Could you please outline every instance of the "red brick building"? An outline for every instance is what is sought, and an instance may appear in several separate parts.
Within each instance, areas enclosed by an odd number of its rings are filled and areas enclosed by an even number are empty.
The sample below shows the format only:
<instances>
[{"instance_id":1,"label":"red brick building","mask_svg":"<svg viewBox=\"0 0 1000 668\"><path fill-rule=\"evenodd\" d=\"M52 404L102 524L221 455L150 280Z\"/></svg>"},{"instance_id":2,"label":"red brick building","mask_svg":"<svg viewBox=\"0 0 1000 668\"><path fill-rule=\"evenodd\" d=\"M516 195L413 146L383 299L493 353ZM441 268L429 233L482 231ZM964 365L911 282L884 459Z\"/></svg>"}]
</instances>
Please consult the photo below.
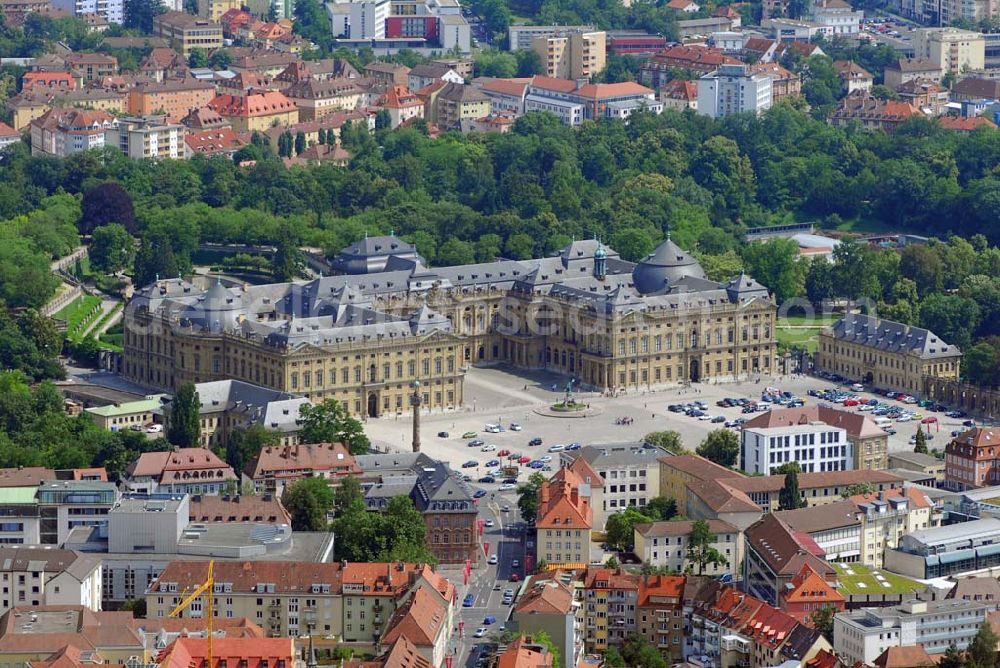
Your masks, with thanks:
<instances>
[{"instance_id":1,"label":"red brick building","mask_svg":"<svg viewBox=\"0 0 1000 668\"><path fill-rule=\"evenodd\" d=\"M955 490L963 490L1000 484L1000 428L977 427L964 432L950 442L945 448L945 479L947 488Z\"/></svg>"}]
</instances>

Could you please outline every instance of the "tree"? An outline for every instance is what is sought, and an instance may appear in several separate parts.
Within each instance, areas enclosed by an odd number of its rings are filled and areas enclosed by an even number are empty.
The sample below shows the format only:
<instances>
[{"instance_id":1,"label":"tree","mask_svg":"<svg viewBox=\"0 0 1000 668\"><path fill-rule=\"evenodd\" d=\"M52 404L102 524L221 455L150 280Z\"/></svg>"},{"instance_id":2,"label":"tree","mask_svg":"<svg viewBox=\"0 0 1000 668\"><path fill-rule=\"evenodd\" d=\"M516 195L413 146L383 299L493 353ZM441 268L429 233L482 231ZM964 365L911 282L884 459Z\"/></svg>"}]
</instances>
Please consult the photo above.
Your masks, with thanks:
<instances>
[{"instance_id":1,"label":"tree","mask_svg":"<svg viewBox=\"0 0 1000 668\"><path fill-rule=\"evenodd\" d=\"M748 272L772 291L779 302L798 296L803 294L807 267L805 263L799 260L799 250L797 244L789 239L773 239L768 241L751 243L744 246L742 255Z\"/></svg>"},{"instance_id":2,"label":"tree","mask_svg":"<svg viewBox=\"0 0 1000 668\"><path fill-rule=\"evenodd\" d=\"M170 239L163 232L150 232L144 237L136 254L133 266L134 283L138 286L144 286L154 281L157 277L162 278L172 277L178 275L179 267Z\"/></svg>"},{"instance_id":3,"label":"tree","mask_svg":"<svg viewBox=\"0 0 1000 668\"><path fill-rule=\"evenodd\" d=\"M616 570L620 567L620 563L615 555L611 555L605 563L605 567L609 569Z\"/></svg>"},{"instance_id":4,"label":"tree","mask_svg":"<svg viewBox=\"0 0 1000 668\"><path fill-rule=\"evenodd\" d=\"M168 415L167 440L173 445L181 447L196 447L200 442L200 399L193 383L184 383L178 389L171 400Z\"/></svg>"},{"instance_id":5,"label":"tree","mask_svg":"<svg viewBox=\"0 0 1000 668\"><path fill-rule=\"evenodd\" d=\"M190 68L194 69L207 68L209 65L209 59L204 49L196 48L191 50L188 60L188 64Z\"/></svg>"},{"instance_id":6,"label":"tree","mask_svg":"<svg viewBox=\"0 0 1000 668\"><path fill-rule=\"evenodd\" d=\"M232 61L232 56L228 49L223 48L221 49L215 49L209 58L209 64L212 69L217 70L223 70L228 69Z\"/></svg>"},{"instance_id":7,"label":"tree","mask_svg":"<svg viewBox=\"0 0 1000 668\"><path fill-rule=\"evenodd\" d=\"M970 668L995 668L997 661L997 646L1000 639L992 629L991 623L987 619L981 625L976 635L968 646L966 666Z\"/></svg>"},{"instance_id":8,"label":"tree","mask_svg":"<svg viewBox=\"0 0 1000 668\"><path fill-rule=\"evenodd\" d=\"M375 131L391 129L391 121L392 123L391 115L388 109L384 108L380 108L375 117Z\"/></svg>"},{"instance_id":9,"label":"tree","mask_svg":"<svg viewBox=\"0 0 1000 668\"><path fill-rule=\"evenodd\" d=\"M80 233L86 235L91 234L97 227L111 223L117 223L123 226L131 234L137 233L134 209L132 198L126 190L119 183L107 182L91 188L84 193L81 204L81 216L79 224Z\"/></svg>"},{"instance_id":10,"label":"tree","mask_svg":"<svg viewBox=\"0 0 1000 668\"><path fill-rule=\"evenodd\" d=\"M277 282L285 282L293 280L297 277L303 264L303 258L302 253L298 246L298 241L287 228L277 241L275 253L272 262L272 275Z\"/></svg>"},{"instance_id":11,"label":"tree","mask_svg":"<svg viewBox=\"0 0 1000 668\"><path fill-rule=\"evenodd\" d=\"M295 136L294 141L294 146L295 154L299 155L304 152L307 148L307 142L305 134L303 131L298 131Z\"/></svg>"},{"instance_id":12,"label":"tree","mask_svg":"<svg viewBox=\"0 0 1000 668\"><path fill-rule=\"evenodd\" d=\"M526 483L518 487L517 491L518 497L518 506L521 516L528 524L532 524L536 520L539 507L539 501L538 497L539 491L545 482L544 476L540 472L536 472L531 474Z\"/></svg>"},{"instance_id":13,"label":"tree","mask_svg":"<svg viewBox=\"0 0 1000 668\"><path fill-rule=\"evenodd\" d=\"M654 243L649 233L645 229L627 228L618 232L613 236L611 244L620 254L622 258L632 262L639 262L652 252L654 248Z\"/></svg>"},{"instance_id":14,"label":"tree","mask_svg":"<svg viewBox=\"0 0 1000 668\"><path fill-rule=\"evenodd\" d=\"M291 518L293 531L324 531L327 527L327 513L333 508L334 492L324 477L308 477L296 481L286 488L281 498L282 504L288 511Z\"/></svg>"},{"instance_id":15,"label":"tree","mask_svg":"<svg viewBox=\"0 0 1000 668\"><path fill-rule=\"evenodd\" d=\"M343 443L353 455L366 454L370 447L370 442L364 433L360 421L348 414L346 409L341 402L334 399L328 399L317 405L304 404L300 410L301 425L300 440L304 443Z\"/></svg>"},{"instance_id":16,"label":"tree","mask_svg":"<svg viewBox=\"0 0 1000 668\"><path fill-rule=\"evenodd\" d=\"M855 483L845 487L841 494L842 498L849 498L855 496L872 494L875 490L874 486L871 483L863 482L861 483Z\"/></svg>"},{"instance_id":17,"label":"tree","mask_svg":"<svg viewBox=\"0 0 1000 668\"><path fill-rule=\"evenodd\" d=\"M116 223L110 223L99 227L93 231L89 254L92 268L98 271L111 274L120 272L131 266L135 256L135 240L123 225Z\"/></svg>"},{"instance_id":18,"label":"tree","mask_svg":"<svg viewBox=\"0 0 1000 668\"><path fill-rule=\"evenodd\" d=\"M737 465L740 451L738 436L728 429L716 429L709 433L705 440L696 449L697 454L721 466L732 467Z\"/></svg>"},{"instance_id":19,"label":"tree","mask_svg":"<svg viewBox=\"0 0 1000 668\"><path fill-rule=\"evenodd\" d=\"M704 520L696 520L693 524L688 539L687 559L698 566L698 575L703 575L706 565L725 565L729 562L714 546L717 537L711 532L708 522Z\"/></svg>"},{"instance_id":20,"label":"tree","mask_svg":"<svg viewBox=\"0 0 1000 668\"><path fill-rule=\"evenodd\" d=\"M231 431L227 440L225 454L225 459L238 475L244 471L247 465L264 447L277 445L279 441L278 435L274 432L269 431L262 425L254 424L244 428L236 428Z\"/></svg>"},{"instance_id":21,"label":"tree","mask_svg":"<svg viewBox=\"0 0 1000 668\"><path fill-rule=\"evenodd\" d=\"M622 655L627 665L637 668L668 668L670 664L664 659L659 650L642 636L632 635L626 641L622 649Z\"/></svg>"},{"instance_id":22,"label":"tree","mask_svg":"<svg viewBox=\"0 0 1000 668\"><path fill-rule=\"evenodd\" d=\"M801 497L799 490L798 479L798 467L797 465L786 473L783 486L779 493L779 510L791 510L806 507L807 503L805 499Z\"/></svg>"},{"instance_id":23,"label":"tree","mask_svg":"<svg viewBox=\"0 0 1000 668\"><path fill-rule=\"evenodd\" d=\"M552 668L563 668L559 646L552 641L551 637L544 631L536 631L531 638L531 642L543 645L547 648L549 653L552 657Z\"/></svg>"},{"instance_id":24,"label":"tree","mask_svg":"<svg viewBox=\"0 0 1000 668\"><path fill-rule=\"evenodd\" d=\"M616 647L610 644L605 651L604 656L604 663L607 668L626 668L626 662Z\"/></svg>"},{"instance_id":25,"label":"tree","mask_svg":"<svg viewBox=\"0 0 1000 668\"><path fill-rule=\"evenodd\" d=\"M655 521L668 521L677 515L677 504L674 498L660 495L651 499L643 509L643 512Z\"/></svg>"},{"instance_id":26,"label":"tree","mask_svg":"<svg viewBox=\"0 0 1000 668\"><path fill-rule=\"evenodd\" d=\"M630 551L634 544L634 525L641 523L648 523L655 520L634 507L630 506L623 511L611 514L606 521L605 531L607 535L607 544L617 551Z\"/></svg>"},{"instance_id":27,"label":"tree","mask_svg":"<svg viewBox=\"0 0 1000 668\"><path fill-rule=\"evenodd\" d=\"M980 313L978 304L971 299L953 294L931 294L924 299L920 306L919 317L921 326L934 332L950 345L954 345L965 351L971 346L972 334L979 325Z\"/></svg>"},{"instance_id":28,"label":"tree","mask_svg":"<svg viewBox=\"0 0 1000 668\"><path fill-rule=\"evenodd\" d=\"M682 444L679 432L670 430L668 431L650 432L643 437L644 442L650 445L662 448L676 455L684 454L686 452Z\"/></svg>"},{"instance_id":29,"label":"tree","mask_svg":"<svg viewBox=\"0 0 1000 668\"><path fill-rule=\"evenodd\" d=\"M544 66L538 53L531 49L519 49L513 52L517 62L517 77L530 77L535 75L544 73Z\"/></svg>"},{"instance_id":30,"label":"tree","mask_svg":"<svg viewBox=\"0 0 1000 668\"><path fill-rule=\"evenodd\" d=\"M958 649L953 641L947 648L946 651L941 659L938 663L939 668L962 668L965 664L963 653Z\"/></svg>"},{"instance_id":31,"label":"tree","mask_svg":"<svg viewBox=\"0 0 1000 668\"><path fill-rule=\"evenodd\" d=\"M811 618L815 630L819 631L828 642L833 643L834 617L837 611L836 607L832 605L825 605L813 611Z\"/></svg>"},{"instance_id":32,"label":"tree","mask_svg":"<svg viewBox=\"0 0 1000 668\"><path fill-rule=\"evenodd\" d=\"M125 0L124 5L124 28L137 29L146 34L151 34L153 31L153 19L158 15L165 12L166 8L162 4L161 0Z\"/></svg>"},{"instance_id":33,"label":"tree","mask_svg":"<svg viewBox=\"0 0 1000 668\"><path fill-rule=\"evenodd\" d=\"M292 157L294 146L294 141L293 136L289 130L286 130L280 134L278 140L278 153L279 157Z\"/></svg>"},{"instance_id":34,"label":"tree","mask_svg":"<svg viewBox=\"0 0 1000 668\"><path fill-rule=\"evenodd\" d=\"M927 444L927 439L925 434L920 425L918 427L915 437L914 453L929 454Z\"/></svg>"}]
</instances>

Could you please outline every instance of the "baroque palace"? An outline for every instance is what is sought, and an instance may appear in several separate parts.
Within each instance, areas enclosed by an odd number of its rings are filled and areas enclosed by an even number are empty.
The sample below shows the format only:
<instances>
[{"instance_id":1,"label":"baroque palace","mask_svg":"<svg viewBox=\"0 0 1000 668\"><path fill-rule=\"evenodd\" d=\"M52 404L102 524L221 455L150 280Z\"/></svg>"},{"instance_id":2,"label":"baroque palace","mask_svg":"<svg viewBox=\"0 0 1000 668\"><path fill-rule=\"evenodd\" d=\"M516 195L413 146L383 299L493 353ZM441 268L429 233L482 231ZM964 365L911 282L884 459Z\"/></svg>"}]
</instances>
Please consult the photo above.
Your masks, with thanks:
<instances>
[{"instance_id":1,"label":"baroque palace","mask_svg":"<svg viewBox=\"0 0 1000 668\"><path fill-rule=\"evenodd\" d=\"M233 378L321 400L336 398L354 413L375 416L408 410L411 382L420 380L423 404L432 409L462 405L464 372L472 364L507 363L518 368L552 370L575 378L583 385L621 392L688 382L724 382L775 370L775 305L766 288L744 274L724 283L707 280L701 266L669 238L639 264L628 262L596 240L576 241L552 257L428 269L414 247L393 236L364 239L343 250L331 263L337 274L303 282L227 287L218 282L206 289L181 279L159 280L135 293L126 310L123 373L129 380L170 391L181 384Z\"/></svg>"}]
</instances>

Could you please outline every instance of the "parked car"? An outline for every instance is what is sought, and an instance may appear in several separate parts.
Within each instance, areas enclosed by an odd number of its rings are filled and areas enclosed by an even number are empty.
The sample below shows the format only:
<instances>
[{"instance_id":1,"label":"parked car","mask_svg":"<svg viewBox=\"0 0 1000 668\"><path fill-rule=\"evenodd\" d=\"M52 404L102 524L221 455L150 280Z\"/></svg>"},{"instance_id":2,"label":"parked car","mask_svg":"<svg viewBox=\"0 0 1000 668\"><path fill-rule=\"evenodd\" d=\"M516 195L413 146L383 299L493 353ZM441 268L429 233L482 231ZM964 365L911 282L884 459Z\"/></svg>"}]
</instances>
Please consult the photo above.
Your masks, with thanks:
<instances>
[{"instance_id":1,"label":"parked car","mask_svg":"<svg viewBox=\"0 0 1000 668\"><path fill-rule=\"evenodd\" d=\"M163 424L153 424L146 428L146 433L163 433Z\"/></svg>"},{"instance_id":2,"label":"parked car","mask_svg":"<svg viewBox=\"0 0 1000 668\"><path fill-rule=\"evenodd\" d=\"M497 452L497 456L502 458L510 455L511 451L507 449L502 449Z\"/></svg>"},{"instance_id":3,"label":"parked car","mask_svg":"<svg viewBox=\"0 0 1000 668\"><path fill-rule=\"evenodd\" d=\"M501 485L498 487L499 491L508 491L513 490L517 487L515 486L517 485L509 483L505 483Z\"/></svg>"},{"instance_id":4,"label":"parked car","mask_svg":"<svg viewBox=\"0 0 1000 668\"><path fill-rule=\"evenodd\" d=\"M496 483L496 478L490 475L482 477L477 481L480 483L487 484Z\"/></svg>"},{"instance_id":5,"label":"parked car","mask_svg":"<svg viewBox=\"0 0 1000 668\"><path fill-rule=\"evenodd\" d=\"M495 616L489 615L484 618L483 623L486 625L491 625L496 623L496 619Z\"/></svg>"},{"instance_id":6,"label":"parked car","mask_svg":"<svg viewBox=\"0 0 1000 668\"><path fill-rule=\"evenodd\" d=\"M473 498L477 499L485 497L488 493L484 490L480 489L481 490L476 490L474 494L473 493Z\"/></svg>"},{"instance_id":7,"label":"parked car","mask_svg":"<svg viewBox=\"0 0 1000 668\"><path fill-rule=\"evenodd\" d=\"M498 559L497 555L494 554L489 557L488 562L489 565L494 565L498 564Z\"/></svg>"},{"instance_id":8,"label":"parked car","mask_svg":"<svg viewBox=\"0 0 1000 668\"><path fill-rule=\"evenodd\" d=\"M520 424L516 423L510 423L509 427L510 431L513 431L518 432L522 430L522 428Z\"/></svg>"},{"instance_id":9,"label":"parked car","mask_svg":"<svg viewBox=\"0 0 1000 668\"><path fill-rule=\"evenodd\" d=\"M714 423L724 423L727 421L726 420L725 416L720 415L712 418L711 422Z\"/></svg>"},{"instance_id":10,"label":"parked car","mask_svg":"<svg viewBox=\"0 0 1000 668\"><path fill-rule=\"evenodd\" d=\"M462 464L462 468L469 468L478 467L479 465L478 461L474 460L468 460Z\"/></svg>"},{"instance_id":11,"label":"parked car","mask_svg":"<svg viewBox=\"0 0 1000 668\"><path fill-rule=\"evenodd\" d=\"M543 440L539 437L533 437L528 443L529 446L538 446L542 445Z\"/></svg>"},{"instance_id":12,"label":"parked car","mask_svg":"<svg viewBox=\"0 0 1000 668\"><path fill-rule=\"evenodd\" d=\"M522 464L528 464L532 461L531 457L525 456L523 456L517 459L518 463Z\"/></svg>"},{"instance_id":13,"label":"parked car","mask_svg":"<svg viewBox=\"0 0 1000 668\"><path fill-rule=\"evenodd\" d=\"M438 432L437 436L441 438L449 438L450 436L448 432L444 431L439 431L441 432Z\"/></svg>"},{"instance_id":14,"label":"parked car","mask_svg":"<svg viewBox=\"0 0 1000 668\"><path fill-rule=\"evenodd\" d=\"M552 453L559 452L565 450L565 446L560 444L558 444L551 446L547 449L549 450L547 451Z\"/></svg>"},{"instance_id":15,"label":"parked car","mask_svg":"<svg viewBox=\"0 0 1000 668\"><path fill-rule=\"evenodd\" d=\"M474 604L475 598L473 594L467 594L463 601L463 607L472 607Z\"/></svg>"},{"instance_id":16,"label":"parked car","mask_svg":"<svg viewBox=\"0 0 1000 668\"><path fill-rule=\"evenodd\" d=\"M476 437L477 436L477 432L473 431L469 431L462 434L462 438L467 439L471 439Z\"/></svg>"},{"instance_id":17,"label":"parked car","mask_svg":"<svg viewBox=\"0 0 1000 668\"><path fill-rule=\"evenodd\" d=\"M468 442L468 447L480 447L486 444L485 443L482 439L475 439Z\"/></svg>"},{"instance_id":18,"label":"parked car","mask_svg":"<svg viewBox=\"0 0 1000 668\"><path fill-rule=\"evenodd\" d=\"M485 465L485 466L489 467L493 467L500 466L501 462L497 459L492 459L488 461L487 461Z\"/></svg>"}]
</instances>

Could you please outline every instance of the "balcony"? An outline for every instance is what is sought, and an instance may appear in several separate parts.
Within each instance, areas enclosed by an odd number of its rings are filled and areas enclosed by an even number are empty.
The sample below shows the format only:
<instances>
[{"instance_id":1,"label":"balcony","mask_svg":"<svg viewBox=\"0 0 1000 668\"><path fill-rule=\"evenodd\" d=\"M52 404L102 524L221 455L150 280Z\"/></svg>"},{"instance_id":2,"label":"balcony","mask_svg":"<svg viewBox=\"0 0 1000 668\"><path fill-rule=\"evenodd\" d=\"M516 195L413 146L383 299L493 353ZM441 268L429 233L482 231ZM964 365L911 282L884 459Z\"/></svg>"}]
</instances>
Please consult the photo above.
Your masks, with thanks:
<instances>
[{"instance_id":1,"label":"balcony","mask_svg":"<svg viewBox=\"0 0 1000 668\"><path fill-rule=\"evenodd\" d=\"M743 638L736 636L724 636L722 639L722 649L725 651L737 652L747 654L750 652L750 642Z\"/></svg>"}]
</instances>

